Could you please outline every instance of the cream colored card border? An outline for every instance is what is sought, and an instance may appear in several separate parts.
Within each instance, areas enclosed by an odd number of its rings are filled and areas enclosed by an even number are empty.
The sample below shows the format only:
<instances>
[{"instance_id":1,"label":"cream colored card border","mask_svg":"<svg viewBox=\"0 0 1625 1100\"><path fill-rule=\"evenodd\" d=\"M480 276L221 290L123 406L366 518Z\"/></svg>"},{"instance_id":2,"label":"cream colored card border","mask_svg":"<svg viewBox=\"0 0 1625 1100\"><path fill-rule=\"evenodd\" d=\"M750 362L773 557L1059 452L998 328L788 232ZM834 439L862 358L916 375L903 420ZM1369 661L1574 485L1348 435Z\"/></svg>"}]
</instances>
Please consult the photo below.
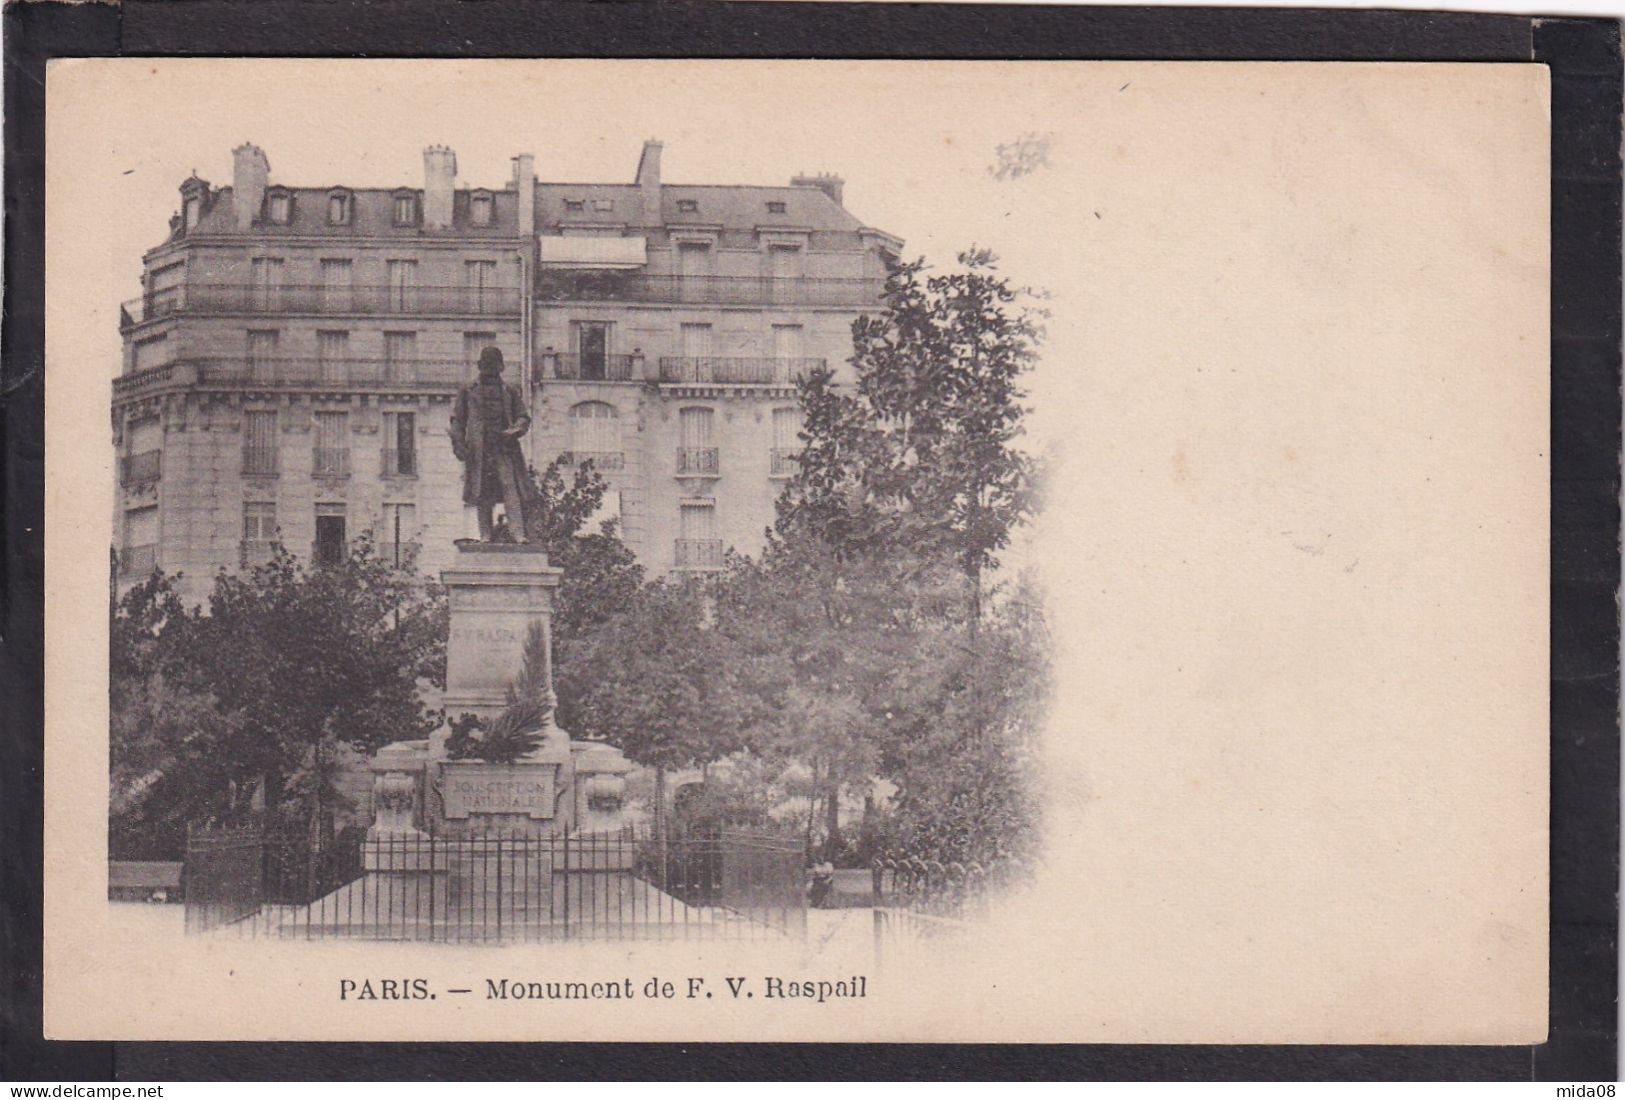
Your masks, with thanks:
<instances>
[{"instance_id":1,"label":"cream colored card border","mask_svg":"<svg viewBox=\"0 0 1625 1100\"><path fill-rule=\"evenodd\" d=\"M699 1039L1269 1042L1537 1042L1545 1036L1547 958L1548 80L1540 65L833 62L446 62L82 60L53 62L47 86L47 481L46 1033L58 1039ZM850 957L816 943L789 953L722 944L568 950L154 940L111 916L106 900L106 573L113 485L107 414L119 298L132 296L139 251L162 238L164 210L121 203L126 168L177 183L198 160L254 139L287 183L351 182L322 160L375 156L387 182L412 181L422 145L487 139L495 131L551 179L598 155L591 134L701 148L695 182L773 182L801 168L845 171L849 207L940 261L974 240L1000 250L1011 272L1055 292L1051 345L1034 384L1034 440L1059 458L1046 516L1018 555L1040 567L1051 593L1060 685L1046 744L1048 856L1039 877L972 943L912 965ZM496 977L548 978L838 976L866 972L869 998L821 1005L753 1000L514 1005L471 999L361 1006L337 1000L340 977L423 977L438 989ZM1049 135L1048 167L1014 181L986 173L994 145L1028 132ZM703 158L721 148L739 171L714 171ZM787 140L825 163L784 162Z\"/></svg>"}]
</instances>

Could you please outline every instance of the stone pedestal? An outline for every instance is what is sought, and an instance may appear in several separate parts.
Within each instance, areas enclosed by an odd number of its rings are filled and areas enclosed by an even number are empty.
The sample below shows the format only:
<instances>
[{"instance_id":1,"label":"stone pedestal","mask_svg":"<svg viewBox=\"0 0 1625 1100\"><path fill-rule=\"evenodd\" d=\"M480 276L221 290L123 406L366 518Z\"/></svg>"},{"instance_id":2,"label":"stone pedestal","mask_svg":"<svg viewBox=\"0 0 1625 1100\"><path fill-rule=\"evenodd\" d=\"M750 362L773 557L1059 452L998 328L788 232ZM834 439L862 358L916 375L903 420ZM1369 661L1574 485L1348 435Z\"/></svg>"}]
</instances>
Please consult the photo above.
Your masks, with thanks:
<instances>
[{"instance_id":1,"label":"stone pedestal","mask_svg":"<svg viewBox=\"0 0 1625 1100\"><path fill-rule=\"evenodd\" d=\"M448 593L450 620L447 654L447 679L443 703L449 720L471 712L487 722L497 717L506 706L506 693L521 668L526 639L534 624L544 631L549 690L551 686L551 631L552 593L563 571L550 565L542 548L528 544L497 544L459 540L456 564L440 574Z\"/></svg>"}]
</instances>

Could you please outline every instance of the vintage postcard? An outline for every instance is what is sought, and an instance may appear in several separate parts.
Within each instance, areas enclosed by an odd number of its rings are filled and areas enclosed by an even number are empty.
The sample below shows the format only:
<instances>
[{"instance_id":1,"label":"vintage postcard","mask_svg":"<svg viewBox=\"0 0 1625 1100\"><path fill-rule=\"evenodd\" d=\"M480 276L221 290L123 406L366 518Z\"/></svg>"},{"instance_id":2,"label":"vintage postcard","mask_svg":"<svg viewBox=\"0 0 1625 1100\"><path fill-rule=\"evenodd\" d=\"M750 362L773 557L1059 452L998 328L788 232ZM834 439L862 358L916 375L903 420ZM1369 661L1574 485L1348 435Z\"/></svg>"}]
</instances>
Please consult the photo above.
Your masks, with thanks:
<instances>
[{"instance_id":1,"label":"vintage postcard","mask_svg":"<svg viewBox=\"0 0 1625 1100\"><path fill-rule=\"evenodd\" d=\"M1549 85L1542 65L960 62L80 60L54 61L48 77L46 1035L57 1039L720 1040L1532 1044L1546 1035Z\"/></svg>"}]
</instances>

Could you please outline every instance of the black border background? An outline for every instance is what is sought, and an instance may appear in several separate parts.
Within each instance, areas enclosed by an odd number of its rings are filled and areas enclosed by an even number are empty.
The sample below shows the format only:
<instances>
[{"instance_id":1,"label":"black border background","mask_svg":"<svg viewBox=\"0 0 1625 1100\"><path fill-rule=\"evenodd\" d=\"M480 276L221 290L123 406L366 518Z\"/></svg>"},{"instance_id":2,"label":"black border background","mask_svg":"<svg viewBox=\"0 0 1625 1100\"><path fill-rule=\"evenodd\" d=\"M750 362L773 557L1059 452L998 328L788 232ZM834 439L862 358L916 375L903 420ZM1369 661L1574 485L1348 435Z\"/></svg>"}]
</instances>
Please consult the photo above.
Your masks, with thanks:
<instances>
[{"instance_id":1,"label":"black border background","mask_svg":"<svg viewBox=\"0 0 1625 1100\"><path fill-rule=\"evenodd\" d=\"M122 7L10 2L4 12L6 270L0 408L0 826L0 1080L482 1080L552 1078L629 1079L1405 1079L1614 1080L1615 1074L1619 780L1617 620L1621 298L1620 41L1614 21L1416 12L752 3L540 3L524 0L126 0ZM1061 59L1542 61L1551 66L1553 99L1552 282L1551 1032L1539 1047L1326 1047L643 1044L60 1043L41 1040L43 471L44 65L50 57L118 55L460 57L852 57ZM94 436L101 414L89 409L87 432Z\"/></svg>"}]
</instances>

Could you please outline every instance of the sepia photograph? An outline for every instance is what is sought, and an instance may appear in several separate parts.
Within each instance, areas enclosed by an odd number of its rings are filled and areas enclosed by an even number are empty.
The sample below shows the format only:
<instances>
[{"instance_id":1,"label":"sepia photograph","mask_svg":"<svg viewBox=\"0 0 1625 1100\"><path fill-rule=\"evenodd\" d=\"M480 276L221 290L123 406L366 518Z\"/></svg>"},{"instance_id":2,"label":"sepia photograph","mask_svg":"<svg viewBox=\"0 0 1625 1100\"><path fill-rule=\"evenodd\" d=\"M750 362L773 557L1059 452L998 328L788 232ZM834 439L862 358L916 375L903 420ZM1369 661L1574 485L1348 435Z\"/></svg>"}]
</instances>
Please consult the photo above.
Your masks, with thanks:
<instances>
[{"instance_id":1,"label":"sepia photograph","mask_svg":"<svg viewBox=\"0 0 1625 1100\"><path fill-rule=\"evenodd\" d=\"M777 1039L1047 1042L1533 1042L1546 1031L1548 89L1540 66L890 62L89 60L52 62L48 176L48 528L46 1033L62 1039Z\"/></svg>"}]
</instances>

